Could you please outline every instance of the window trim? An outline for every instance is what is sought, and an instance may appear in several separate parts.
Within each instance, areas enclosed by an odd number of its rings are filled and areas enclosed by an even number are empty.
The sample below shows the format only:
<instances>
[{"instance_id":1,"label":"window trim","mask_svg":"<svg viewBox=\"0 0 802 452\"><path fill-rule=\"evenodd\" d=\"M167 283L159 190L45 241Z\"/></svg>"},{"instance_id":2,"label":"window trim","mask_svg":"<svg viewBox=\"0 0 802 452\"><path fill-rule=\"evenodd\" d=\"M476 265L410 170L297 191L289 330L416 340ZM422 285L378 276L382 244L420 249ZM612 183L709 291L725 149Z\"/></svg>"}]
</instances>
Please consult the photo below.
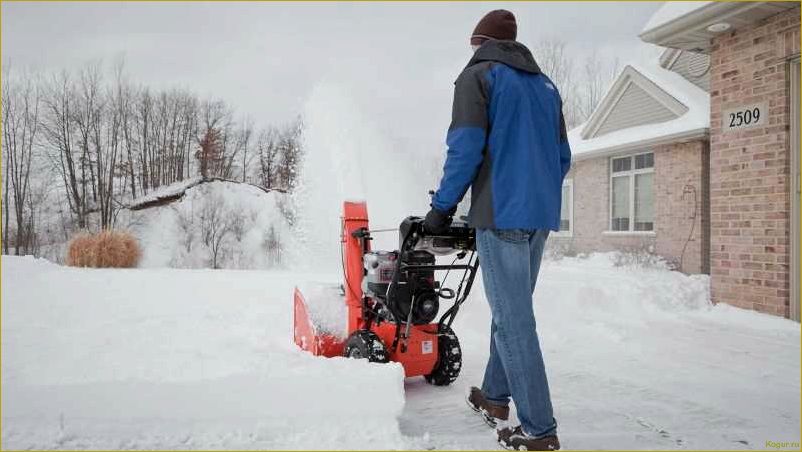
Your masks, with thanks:
<instances>
[{"instance_id":1,"label":"window trim","mask_svg":"<svg viewBox=\"0 0 802 452\"><path fill-rule=\"evenodd\" d=\"M573 178L565 178L561 187L561 199L562 197L562 188L568 187L569 191L568 194L570 210L569 211L569 226L568 230L552 232L553 235L557 237L573 237L574 215L574 191ZM563 205L562 208L566 208Z\"/></svg>"},{"instance_id":2,"label":"window trim","mask_svg":"<svg viewBox=\"0 0 802 452\"><path fill-rule=\"evenodd\" d=\"M800 107L799 103L800 95L799 85L800 81L800 58L797 57L790 61L790 68L791 91L789 96L790 110L790 139L789 148L791 156L791 179L789 184L791 204L791 234L790 285L790 304L789 317L793 320L800 322L800 291L801 282L800 277L800 229L800 198L802 191L802 176L800 172L800 140L799 135Z\"/></svg>"},{"instance_id":3,"label":"window trim","mask_svg":"<svg viewBox=\"0 0 802 452\"><path fill-rule=\"evenodd\" d=\"M644 151L623 155L611 156L608 160L609 185L608 196L609 194L608 217L608 228L607 233L620 234L636 234L649 233L653 234L656 229L656 218L653 218L652 224L653 224L652 230L648 231L639 231L634 229L635 225L635 176L641 174L653 174L656 163L653 156L653 165L648 168L635 169L635 157L641 155L650 154L654 155L654 151ZM627 230L613 230L613 181L614 177L629 177L629 226ZM613 172L613 160L624 158L630 158L630 169L626 171Z\"/></svg>"}]
</instances>

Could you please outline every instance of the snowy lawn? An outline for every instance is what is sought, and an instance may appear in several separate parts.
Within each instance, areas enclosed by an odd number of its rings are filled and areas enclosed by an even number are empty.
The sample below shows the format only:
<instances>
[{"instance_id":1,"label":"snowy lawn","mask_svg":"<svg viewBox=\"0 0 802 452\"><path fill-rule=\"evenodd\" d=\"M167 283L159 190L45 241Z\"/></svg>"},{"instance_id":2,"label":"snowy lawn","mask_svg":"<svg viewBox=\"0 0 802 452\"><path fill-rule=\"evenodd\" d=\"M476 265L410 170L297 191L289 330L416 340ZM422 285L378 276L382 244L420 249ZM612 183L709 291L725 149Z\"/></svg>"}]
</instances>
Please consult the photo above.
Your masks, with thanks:
<instances>
[{"instance_id":1,"label":"snowy lawn","mask_svg":"<svg viewBox=\"0 0 802 452\"><path fill-rule=\"evenodd\" d=\"M338 276L283 272L144 269L134 270L92 270L64 268L35 259L2 257L2 448L270 448L357 449L398 448L495 449L493 434L462 400L467 386L480 383L488 348L489 311L479 283L454 326L463 344L465 366L459 380L451 387L431 387L420 378L404 381L398 365L372 365L354 360L314 358L296 349L292 341L292 290L295 283L311 280L337 281ZM797 323L723 305L709 306L706 279L659 270L614 267L608 255L545 262L534 302L564 449L715 449L766 448L766 441L800 441L800 329Z\"/></svg>"},{"instance_id":2,"label":"snowy lawn","mask_svg":"<svg viewBox=\"0 0 802 452\"><path fill-rule=\"evenodd\" d=\"M403 371L399 365L378 366L343 358L323 360L299 351L292 342L292 289L296 281L317 276L275 272L192 270L98 270L65 268L30 258L2 257L2 390L2 447L8 449L31 448L157 448L402 448L406 444L396 420L403 410Z\"/></svg>"}]
</instances>

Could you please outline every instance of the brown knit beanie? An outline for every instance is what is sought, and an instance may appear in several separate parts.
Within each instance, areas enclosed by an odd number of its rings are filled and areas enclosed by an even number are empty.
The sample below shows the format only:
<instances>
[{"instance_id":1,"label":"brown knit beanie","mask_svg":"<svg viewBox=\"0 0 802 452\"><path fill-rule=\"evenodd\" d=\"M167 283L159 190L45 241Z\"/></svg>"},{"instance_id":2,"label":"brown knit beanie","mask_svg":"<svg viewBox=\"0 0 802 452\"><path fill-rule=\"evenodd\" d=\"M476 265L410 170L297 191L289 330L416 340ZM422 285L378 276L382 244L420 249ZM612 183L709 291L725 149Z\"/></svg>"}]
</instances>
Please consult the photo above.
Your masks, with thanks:
<instances>
[{"instance_id":1,"label":"brown knit beanie","mask_svg":"<svg viewBox=\"0 0 802 452\"><path fill-rule=\"evenodd\" d=\"M470 41L471 45L480 45L488 39L509 40L515 40L517 36L517 26L515 16L509 11L500 9L492 11L486 14L478 23L472 34Z\"/></svg>"}]
</instances>

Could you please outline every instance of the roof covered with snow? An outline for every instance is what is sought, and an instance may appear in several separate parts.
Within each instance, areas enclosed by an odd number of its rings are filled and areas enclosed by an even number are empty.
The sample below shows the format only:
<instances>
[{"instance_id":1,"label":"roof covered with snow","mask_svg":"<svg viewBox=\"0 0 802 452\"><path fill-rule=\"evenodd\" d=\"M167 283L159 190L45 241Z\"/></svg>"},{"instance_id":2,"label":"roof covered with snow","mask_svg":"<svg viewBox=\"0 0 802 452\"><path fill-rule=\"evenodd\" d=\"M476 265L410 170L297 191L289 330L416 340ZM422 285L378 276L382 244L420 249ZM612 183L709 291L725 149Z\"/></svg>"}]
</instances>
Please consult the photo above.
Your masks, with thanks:
<instances>
[{"instance_id":1,"label":"roof covered with snow","mask_svg":"<svg viewBox=\"0 0 802 452\"><path fill-rule=\"evenodd\" d=\"M643 28L643 32L653 29L692 13L713 2L709 1L669 1L664 3L662 7L657 10Z\"/></svg>"},{"instance_id":2,"label":"roof covered with snow","mask_svg":"<svg viewBox=\"0 0 802 452\"><path fill-rule=\"evenodd\" d=\"M700 2L668 1L659 8L645 25L639 36L643 41L662 46L706 53L711 51L712 41L721 31L709 27L721 23L726 31L737 30L770 16L799 7L799 2L784 1L764 2L740 1L714 1Z\"/></svg>"},{"instance_id":3,"label":"roof covered with snow","mask_svg":"<svg viewBox=\"0 0 802 452\"><path fill-rule=\"evenodd\" d=\"M660 67L657 61L647 64L628 64L621 72L589 120L571 130L568 135L573 155L580 159L621 151L634 150L641 146L652 146L680 140L707 133L709 126L709 94L675 72ZM664 97L666 95L688 109L675 118L664 122L634 126L595 136L583 135L583 129L601 112L597 111L606 105L615 110L616 106L610 99L615 96L614 88L629 79L644 78L655 85Z\"/></svg>"},{"instance_id":4,"label":"roof covered with snow","mask_svg":"<svg viewBox=\"0 0 802 452\"><path fill-rule=\"evenodd\" d=\"M172 202L181 198L190 189L201 184L217 181L238 184L249 185L265 192L274 191L284 192L279 189L267 189L253 184L217 177L204 177L198 176L193 177L154 189L148 193L138 197L130 202L127 207L132 210L139 210L162 205Z\"/></svg>"},{"instance_id":5,"label":"roof covered with snow","mask_svg":"<svg viewBox=\"0 0 802 452\"><path fill-rule=\"evenodd\" d=\"M134 210L148 207L163 200L174 199L183 195L186 190L197 185L204 180L199 176L186 179L167 185L156 188L148 193L138 197L131 201L128 207Z\"/></svg>"}]
</instances>

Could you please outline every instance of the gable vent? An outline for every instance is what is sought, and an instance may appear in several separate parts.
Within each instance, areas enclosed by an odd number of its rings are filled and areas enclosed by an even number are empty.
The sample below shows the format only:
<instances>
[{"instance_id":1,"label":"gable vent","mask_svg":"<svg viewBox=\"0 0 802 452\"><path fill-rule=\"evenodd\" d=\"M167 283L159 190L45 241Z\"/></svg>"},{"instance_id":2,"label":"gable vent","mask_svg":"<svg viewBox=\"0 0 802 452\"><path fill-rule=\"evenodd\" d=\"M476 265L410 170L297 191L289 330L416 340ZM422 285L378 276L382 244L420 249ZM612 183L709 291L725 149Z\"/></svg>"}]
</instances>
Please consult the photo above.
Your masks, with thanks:
<instances>
[{"instance_id":1,"label":"gable vent","mask_svg":"<svg viewBox=\"0 0 802 452\"><path fill-rule=\"evenodd\" d=\"M626 89L613 110L607 117L594 136L600 136L611 132L641 125L658 123L677 118L679 116L658 102L642 88L632 82Z\"/></svg>"},{"instance_id":2,"label":"gable vent","mask_svg":"<svg viewBox=\"0 0 802 452\"><path fill-rule=\"evenodd\" d=\"M702 77L710 70L710 59L709 55L694 53L689 53L689 55L685 62L688 75L692 77Z\"/></svg>"}]
</instances>

